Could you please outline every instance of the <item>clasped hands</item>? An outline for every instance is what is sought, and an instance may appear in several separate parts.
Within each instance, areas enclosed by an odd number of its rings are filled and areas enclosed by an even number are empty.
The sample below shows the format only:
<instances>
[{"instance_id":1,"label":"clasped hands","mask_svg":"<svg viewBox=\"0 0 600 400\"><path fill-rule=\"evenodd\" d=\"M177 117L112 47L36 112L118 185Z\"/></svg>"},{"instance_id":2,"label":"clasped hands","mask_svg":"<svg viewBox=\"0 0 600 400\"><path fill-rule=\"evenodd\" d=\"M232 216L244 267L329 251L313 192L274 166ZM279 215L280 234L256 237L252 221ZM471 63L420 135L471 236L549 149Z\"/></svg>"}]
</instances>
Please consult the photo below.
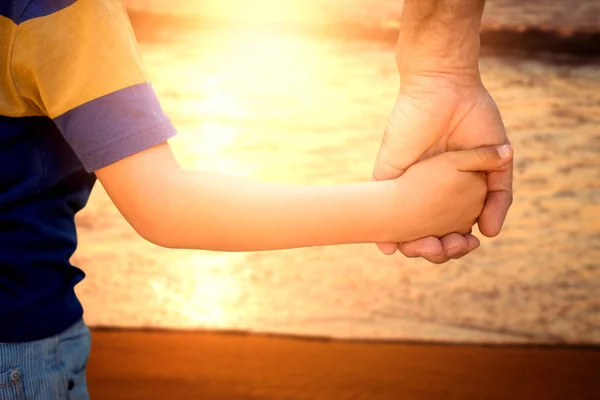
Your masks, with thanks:
<instances>
[{"instance_id":1,"label":"clasped hands","mask_svg":"<svg viewBox=\"0 0 600 400\"><path fill-rule=\"evenodd\" d=\"M487 193L483 193L480 216L475 220L483 236L494 237L500 233L513 199L512 193L513 163L512 153L499 110L489 93L483 85L479 76L454 76L450 74L424 73L401 77L402 85L398 98L389 119L373 172L373 180L377 181L394 179L409 172L412 165L442 153L471 149L476 149L480 157L485 158L490 152L483 147L505 144L499 151L510 153L504 162L498 163L490 170L486 171L484 181L487 185ZM457 227L458 231L438 237L426 236L407 243L379 243L378 247L385 254L391 255L398 251L410 258L420 257L437 264L462 257L480 246L480 240L471 233L471 227ZM444 184L443 176L432 177L430 185ZM463 194L475 193L472 189ZM473 180L473 185L479 184Z\"/></svg>"}]
</instances>

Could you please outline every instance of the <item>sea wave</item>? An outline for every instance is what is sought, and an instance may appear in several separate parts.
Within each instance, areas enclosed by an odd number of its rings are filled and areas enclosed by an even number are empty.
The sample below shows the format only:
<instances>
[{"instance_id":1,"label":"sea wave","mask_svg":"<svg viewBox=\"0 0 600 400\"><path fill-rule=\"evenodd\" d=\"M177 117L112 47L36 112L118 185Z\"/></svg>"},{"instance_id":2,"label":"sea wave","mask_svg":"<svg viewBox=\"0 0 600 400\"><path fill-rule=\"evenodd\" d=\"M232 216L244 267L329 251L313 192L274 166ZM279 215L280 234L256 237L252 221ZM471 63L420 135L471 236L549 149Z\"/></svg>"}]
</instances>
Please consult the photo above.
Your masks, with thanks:
<instances>
[{"instance_id":1,"label":"sea wave","mask_svg":"<svg viewBox=\"0 0 600 400\"><path fill-rule=\"evenodd\" d=\"M348 39L387 41L396 41L398 34L403 4L402 0L395 1L389 0L375 3L368 0L310 0L279 2L268 0L207 0L188 2L181 0L124 0L139 40L155 40L161 36L164 30L175 31L204 29L222 25L239 26L242 21L245 30L248 26L273 29L282 32L296 32L331 35ZM534 0L526 2L514 0L488 0L482 23L481 40L483 48L497 52L554 53L598 57L600 53L600 2L583 0L560 2L552 0Z\"/></svg>"},{"instance_id":2,"label":"sea wave","mask_svg":"<svg viewBox=\"0 0 600 400\"><path fill-rule=\"evenodd\" d=\"M375 2L368 0L290 0L284 1L262 0L199 0L191 2L186 0L122 0L129 10L181 16L200 16L210 18L231 18L243 11L245 17L253 13L274 13L278 18L290 21L345 23L364 25L374 25L393 26L399 22L403 6L403 0L386 0ZM534 29L562 31L563 35L573 31L600 31L600 2L593 0L573 0L560 2L555 0L530 0L526 2L519 0L488 0L483 18L484 27L499 29Z\"/></svg>"}]
</instances>

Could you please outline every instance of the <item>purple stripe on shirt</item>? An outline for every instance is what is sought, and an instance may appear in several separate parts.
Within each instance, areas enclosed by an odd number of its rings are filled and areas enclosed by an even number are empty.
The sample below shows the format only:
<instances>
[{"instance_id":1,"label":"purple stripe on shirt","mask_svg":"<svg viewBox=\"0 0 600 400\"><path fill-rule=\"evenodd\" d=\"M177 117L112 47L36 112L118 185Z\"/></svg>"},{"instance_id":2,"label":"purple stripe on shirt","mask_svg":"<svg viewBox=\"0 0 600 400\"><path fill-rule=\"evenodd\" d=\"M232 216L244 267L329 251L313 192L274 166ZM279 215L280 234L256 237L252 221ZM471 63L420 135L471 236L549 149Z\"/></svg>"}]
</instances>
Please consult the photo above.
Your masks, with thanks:
<instances>
[{"instance_id":1,"label":"purple stripe on shirt","mask_svg":"<svg viewBox=\"0 0 600 400\"><path fill-rule=\"evenodd\" d=\"M150 84L144 83L125 88L83 104L69 111L54 119L55 123L84 166L87 172L91 172L111 164L128 156L164 142L177 133L175 129L163 111Z\"/></svg>"}]
</instances>

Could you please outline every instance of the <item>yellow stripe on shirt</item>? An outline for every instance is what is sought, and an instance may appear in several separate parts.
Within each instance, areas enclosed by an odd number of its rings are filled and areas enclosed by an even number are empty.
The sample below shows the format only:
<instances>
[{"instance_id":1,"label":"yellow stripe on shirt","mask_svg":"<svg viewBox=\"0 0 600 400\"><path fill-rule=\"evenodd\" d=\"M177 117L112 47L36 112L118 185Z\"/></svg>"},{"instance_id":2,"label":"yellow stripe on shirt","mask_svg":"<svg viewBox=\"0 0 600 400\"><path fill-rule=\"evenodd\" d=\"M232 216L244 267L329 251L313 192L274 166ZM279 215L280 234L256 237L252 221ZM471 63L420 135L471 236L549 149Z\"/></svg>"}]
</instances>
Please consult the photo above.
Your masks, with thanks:
<instances>
[{"instance_id":1,"label":"yellow stripe on shirt","mask_svg":"<svg viewBox=\"0 0 600 400\"><path fill-rule=\"evenodd\" d=\"M85 103L121 89L148 81L139 56L134 34L123 6L119 0L78 0L73 4L50 15L28 20L19 25L13 53L13 68L14 78L21 96L45 115L54 118Z\"/></svg>"},{"instance_id":2,"label":"yellow stripe on shirt","mask_svg":"<svg viewBox=\"0 0 600 400\"><path fill-rule=\"evenodd\" d=\"M17 30L17 26L12 20L0 15L0 56L0 85L0 115L12 117L19 117L40 115L40 112L29 106L21 99L14 82L13 72L11 66L11 59L14 41Z\"/></svg>"}]
</instances>

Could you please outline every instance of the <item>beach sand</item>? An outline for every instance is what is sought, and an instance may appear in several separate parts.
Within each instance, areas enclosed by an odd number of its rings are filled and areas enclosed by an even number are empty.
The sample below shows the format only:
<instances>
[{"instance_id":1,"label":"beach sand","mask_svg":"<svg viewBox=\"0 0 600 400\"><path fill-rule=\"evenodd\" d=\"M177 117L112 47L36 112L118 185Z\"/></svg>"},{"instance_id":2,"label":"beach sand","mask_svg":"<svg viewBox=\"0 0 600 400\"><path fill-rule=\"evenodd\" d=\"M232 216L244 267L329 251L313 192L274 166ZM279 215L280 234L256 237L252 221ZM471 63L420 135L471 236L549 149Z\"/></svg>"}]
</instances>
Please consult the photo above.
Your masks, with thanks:
<instances>
[{"instance_id":1,"label":"beach sand","mask_svg":"<svg viewBox=\"0 0 600 400\"><path fill-rule=\"evenodd\" d=\"M600 349L449 346L436 345L346 342L232 334L180 332L108 331L94 330L93 335L93 348L88 374L91 399L130 400L179 400L198 399L221 400L353 400L372 399L376 400L421 399L469 400L488 399L598 400L600 393Z\"/></svg>"}]
</instances>

